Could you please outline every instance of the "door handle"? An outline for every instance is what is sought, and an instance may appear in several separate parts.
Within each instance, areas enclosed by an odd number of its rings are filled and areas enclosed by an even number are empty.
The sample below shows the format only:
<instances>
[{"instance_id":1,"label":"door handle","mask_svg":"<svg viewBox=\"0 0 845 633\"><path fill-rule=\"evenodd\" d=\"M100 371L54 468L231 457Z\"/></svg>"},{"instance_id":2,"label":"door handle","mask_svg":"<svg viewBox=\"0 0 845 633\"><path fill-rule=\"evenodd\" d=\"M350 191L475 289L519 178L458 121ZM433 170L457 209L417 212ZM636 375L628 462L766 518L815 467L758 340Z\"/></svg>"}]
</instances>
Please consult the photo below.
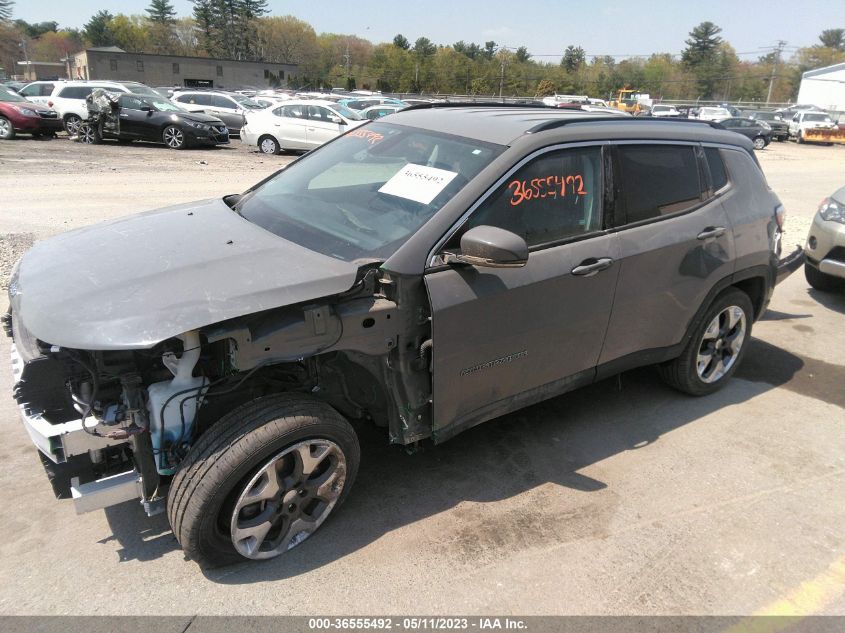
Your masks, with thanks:
<instances>
[{"instance_id":1,"label":"door handle","mask_svg":"<svg viewBox=\"0 0 845 633\"><path fill-rule=\"evenodd\" d=\"M311 132L315 131L315 128L307 128L307 131L311 131Z\"/></svg>"},{"instance_id":2,"label":"door handle","mask_svg":"<svg viewBox=\"0 0 845 633\"><path fill-rule=\"evenodd\" d=\"M577 276L591 276L603 270L608 268L613 264L613 260L610 258L588 258L572 269L570 274Z\"/></svg>"},{"instance_id":3,"label":"door handle","mask_svg":"<svg viewBox=\"0 0 845 633\"><path fill-rule=\"evenodd\" d=\"M702 232L697 235L697 240L704 240L712 238L716 238L724 235L726 231L726 227L706 227Z\"/></svg>"}]
</instances>

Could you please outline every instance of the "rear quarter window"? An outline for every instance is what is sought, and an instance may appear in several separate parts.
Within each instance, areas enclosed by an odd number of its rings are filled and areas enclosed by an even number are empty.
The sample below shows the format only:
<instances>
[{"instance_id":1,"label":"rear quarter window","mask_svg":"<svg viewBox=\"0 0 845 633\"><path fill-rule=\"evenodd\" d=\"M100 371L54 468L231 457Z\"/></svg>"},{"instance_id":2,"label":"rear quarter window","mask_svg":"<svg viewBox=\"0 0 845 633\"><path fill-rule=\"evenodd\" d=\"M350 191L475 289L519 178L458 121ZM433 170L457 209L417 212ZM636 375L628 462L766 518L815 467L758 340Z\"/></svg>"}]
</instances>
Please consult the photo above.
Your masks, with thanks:
<instances>
[{"instance_id":1,"label":"rear quarter window","mask_svg":"<svg viewBox=\"0 0 845 633\"><path fill-rule=\"evenodd\" d=\"M712 187L713 191L718 191L727 185L728 181L727 175L721 154L717 148L704 148L705 157L709 168Z\"/></svg>"}]
</instances>

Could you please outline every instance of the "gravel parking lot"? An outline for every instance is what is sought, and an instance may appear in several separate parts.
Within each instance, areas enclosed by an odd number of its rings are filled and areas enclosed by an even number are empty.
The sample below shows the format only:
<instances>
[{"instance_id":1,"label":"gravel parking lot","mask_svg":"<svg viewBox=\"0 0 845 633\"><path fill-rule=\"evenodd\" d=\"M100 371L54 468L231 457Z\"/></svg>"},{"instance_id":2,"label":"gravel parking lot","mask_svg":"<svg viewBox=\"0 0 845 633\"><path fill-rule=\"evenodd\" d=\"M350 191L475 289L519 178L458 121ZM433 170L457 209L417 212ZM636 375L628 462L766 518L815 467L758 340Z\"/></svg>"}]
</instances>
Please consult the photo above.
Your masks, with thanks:
<instances>
[{"instance_id":1,"label":"gravel parking lot","mask_svg":"<svg viewBox=\"0 0 845 633\"><path fill-rule=\"evenodd\" d=\"M755 327L753 343L735 380L715 395L694 400L665 387L650 368L637 370L469 430L443 445L409 456L376 430L362 429L362 467L348 503L312 539L277 560L207 572L184 560L163 515L148 520L136 502L77 517L70 503L56 501L12 400L9 366L0 364L0 614L578 614L845 614L845 295L825 295L810 289L799 271L778 287L768 313ZM239 192L290 162L294 156L261 156L235 140L230 147L179 152L143 144L86 146L65 140L37 141L22 139L0 143L0 264L4 284L9 265L32 241L98 221L176 203ZM786 247L802 242L819 201L845 183L845 148L775 143L758 154L770 184L787 207ZM8 340L2 339L0 355L8 359Z\"/></svg>"}]
</instances>

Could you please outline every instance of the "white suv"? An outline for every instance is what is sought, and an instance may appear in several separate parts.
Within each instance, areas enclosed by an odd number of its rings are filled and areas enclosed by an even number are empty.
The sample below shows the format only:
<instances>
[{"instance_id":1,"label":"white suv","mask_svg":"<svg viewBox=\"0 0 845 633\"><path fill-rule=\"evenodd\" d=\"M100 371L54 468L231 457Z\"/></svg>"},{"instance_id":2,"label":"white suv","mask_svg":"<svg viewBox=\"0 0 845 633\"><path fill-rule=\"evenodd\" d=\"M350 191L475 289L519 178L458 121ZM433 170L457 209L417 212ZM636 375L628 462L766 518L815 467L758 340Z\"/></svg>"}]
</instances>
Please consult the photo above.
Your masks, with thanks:
<instances>
[{"instance_id":1,"label":"white suv","mask_svg":"<svg viewBox=\"0 0 845 633\"><path fill-rule=\"evenodd\" d=\"M43 104L57 111L63 122L66 131L70 134L74 134L80 122L88 117L85 99L94 89L101 88L109 91L139 94L160 98L160 94L144 84L135 82L91 81L83 81L37 81L29 84L21 89L20 93L30 101Z\"/></svg>"}]
</instances>

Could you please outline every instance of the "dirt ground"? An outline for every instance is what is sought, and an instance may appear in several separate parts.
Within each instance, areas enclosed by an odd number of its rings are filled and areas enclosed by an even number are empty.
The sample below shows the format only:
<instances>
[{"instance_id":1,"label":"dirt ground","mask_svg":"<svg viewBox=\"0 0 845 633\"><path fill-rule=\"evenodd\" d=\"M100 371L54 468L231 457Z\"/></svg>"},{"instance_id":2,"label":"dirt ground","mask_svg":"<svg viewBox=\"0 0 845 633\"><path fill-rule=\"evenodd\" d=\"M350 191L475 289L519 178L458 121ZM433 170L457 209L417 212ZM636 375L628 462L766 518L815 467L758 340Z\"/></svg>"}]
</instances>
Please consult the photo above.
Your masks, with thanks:
<instances>
[{"instance_id":1,"label":"dirt ground","mask_svg":"<svg viewBox=\"0 0 845 633\"><path fill-rule=\"evenodd\" d=\"M348 502L312 539L280 558L264 564L245 564L205 573L183 558L163 516L147 519L136 502L77 517L70 503L56 501L12 400L9 366L0 364L0 614L586 614L845 614L845 295L824 295L810 289L799 271L778 287L768 313L755 325L753 342L736 378L723 390L707 398L691 399L663 386L651 368L633 371L475 428L438 447L409 457L375 430L362 430L362 468ZM238 192L287 164L293 156L264 157L235 142L228 148L177 152L154 146L81 146L64 140L0 142L0 249L6 267L34 240L105 219L172 204ZM769 181L788 209L786 246L802 242L819 201L845 183L845 149L776 143L758 154ZM1 340L0 356L8 357L8 341Z\"/></svg>"}]
</instances>

